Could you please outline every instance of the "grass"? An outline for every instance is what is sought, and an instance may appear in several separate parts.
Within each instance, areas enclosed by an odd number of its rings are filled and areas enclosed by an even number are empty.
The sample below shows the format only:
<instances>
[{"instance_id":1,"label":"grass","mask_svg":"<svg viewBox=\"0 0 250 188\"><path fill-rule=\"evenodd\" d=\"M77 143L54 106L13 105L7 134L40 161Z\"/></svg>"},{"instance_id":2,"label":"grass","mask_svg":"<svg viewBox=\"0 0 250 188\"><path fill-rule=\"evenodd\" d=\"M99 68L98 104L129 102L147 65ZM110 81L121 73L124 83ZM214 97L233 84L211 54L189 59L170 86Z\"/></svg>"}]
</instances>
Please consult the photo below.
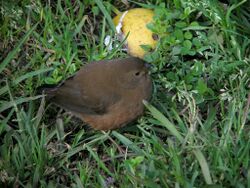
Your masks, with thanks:
<instances>
[{"instance_id":1,"label":"grass","mask_svg":"<svg viewBox=\"0 0 250 188\"><path fill-rule=\"evenodd\" d=\"M155 51L148 54L144 59L153 65L151 72L155 85L152 100L145 103L146 109L145 115L125 128L107 132L94 131L85 127L83 123L55 106L46 103L42 95L37 95L37 88L43 84L55 84L76 72L83 63L94 60L107 59L127 56L119 47L109 52L103 42L106 35L114 36L111 19L115 12L128 9L124 3L116 1L86 1L72 0L44 1L20 0L16 1L0 1L0 8L0 86L0 187L66 187L227 187L236 187L245 188L250 187L250 116L249 112L250 98L249 88L250 62L250 2L231 0L224 4L217 1L196 0L170 1L129 1L129 8L138 7L152 8L155 13L154 22L147 26L160 37Z\"/></svg>"}]
</instances>

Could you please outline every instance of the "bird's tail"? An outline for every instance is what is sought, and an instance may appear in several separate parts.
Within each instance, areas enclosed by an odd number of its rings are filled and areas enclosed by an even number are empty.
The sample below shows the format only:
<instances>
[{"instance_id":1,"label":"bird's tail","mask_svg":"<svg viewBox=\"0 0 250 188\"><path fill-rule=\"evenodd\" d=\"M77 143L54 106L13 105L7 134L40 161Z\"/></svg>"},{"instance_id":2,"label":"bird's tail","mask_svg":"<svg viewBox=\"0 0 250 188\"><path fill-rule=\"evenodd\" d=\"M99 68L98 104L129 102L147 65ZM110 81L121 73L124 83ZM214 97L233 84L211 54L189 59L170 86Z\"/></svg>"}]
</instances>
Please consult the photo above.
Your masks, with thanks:
<instances>
[{"instance_id":1,"label":"bird's tail","mask_svg":"<svg viewBox=\"0 0 250 188\"><path fill-rule=\"evenodd\" d=\"M44 94L46 95L46 99L49 100L53 98L55 96L58 89L58 85L52 85L47 84L43 85L37 88L37 93L40 94Z\"/></svg>"}]
</instances>

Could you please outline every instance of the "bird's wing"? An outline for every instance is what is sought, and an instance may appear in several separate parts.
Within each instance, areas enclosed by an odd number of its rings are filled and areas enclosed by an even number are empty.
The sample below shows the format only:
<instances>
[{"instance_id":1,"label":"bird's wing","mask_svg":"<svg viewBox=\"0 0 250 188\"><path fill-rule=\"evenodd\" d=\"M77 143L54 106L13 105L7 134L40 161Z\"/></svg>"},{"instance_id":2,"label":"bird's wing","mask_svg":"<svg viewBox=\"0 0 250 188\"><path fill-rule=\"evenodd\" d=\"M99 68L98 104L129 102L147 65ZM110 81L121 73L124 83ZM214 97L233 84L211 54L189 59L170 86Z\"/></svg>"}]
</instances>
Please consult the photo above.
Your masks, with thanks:
<instances>
[{"instance_id":1,"label":"bird's wing","mask_svg":"<svg viewBox=\"0 0 250 188\"><path fill-rule=\"evenodd\" d=\"M120 99L120 96L114 93L104 93L103 95L97 92L85 90L84 86L78 82L74 79L76 77L71 77L65 81L65 82L56 88L55 94L52 100L54 102L60 106L68 110L76 113L93 114L104 114L107 110L110 105Z\"/></svg>"}]
</instances>

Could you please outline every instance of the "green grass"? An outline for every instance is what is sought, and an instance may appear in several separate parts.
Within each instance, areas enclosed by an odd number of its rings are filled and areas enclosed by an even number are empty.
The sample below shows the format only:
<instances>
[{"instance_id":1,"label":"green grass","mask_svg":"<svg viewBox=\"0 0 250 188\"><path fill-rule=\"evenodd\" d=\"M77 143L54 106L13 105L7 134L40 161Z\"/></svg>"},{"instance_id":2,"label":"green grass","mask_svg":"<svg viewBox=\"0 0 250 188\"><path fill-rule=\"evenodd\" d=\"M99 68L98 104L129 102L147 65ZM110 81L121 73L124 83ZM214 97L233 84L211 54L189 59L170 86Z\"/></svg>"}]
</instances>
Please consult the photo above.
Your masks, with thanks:
<instances>
[{"instance_id":1,"label":"green grass","mask_svg":"<svg viewBox=\"0 0 250 188\"><path fill-rule=\"evenodd\" d=\"M59 108L46 102L43 95L37 95L37 88L43 84L56 84L76 72L83 63L95 60L108 59L127 56L119 47L109 52L103 42L106 35L114 36L112 19L114 12L126 10L126 5L119 1L90 1L70 0L44 1L19 0L17 1L0 1L0 137L0 187L54 187L58 186L79 187L224 187L250 188L250 115L249 111L250 99L249 85L250 71L250 3L246 0L241 1L231 0L224 5L217 1L175 0L166 3L162 0L145 2L129 1L129 8L138 7L152 8L155 12L154 22L147 26L160 37L155 51L148 54L144 59L153 65L151 72L154 82L154 90L152 100L145 103L146 109L145 115L125 128L108 132L94 131L88 128L80 121Z\"/></svg>"}]
</instances>

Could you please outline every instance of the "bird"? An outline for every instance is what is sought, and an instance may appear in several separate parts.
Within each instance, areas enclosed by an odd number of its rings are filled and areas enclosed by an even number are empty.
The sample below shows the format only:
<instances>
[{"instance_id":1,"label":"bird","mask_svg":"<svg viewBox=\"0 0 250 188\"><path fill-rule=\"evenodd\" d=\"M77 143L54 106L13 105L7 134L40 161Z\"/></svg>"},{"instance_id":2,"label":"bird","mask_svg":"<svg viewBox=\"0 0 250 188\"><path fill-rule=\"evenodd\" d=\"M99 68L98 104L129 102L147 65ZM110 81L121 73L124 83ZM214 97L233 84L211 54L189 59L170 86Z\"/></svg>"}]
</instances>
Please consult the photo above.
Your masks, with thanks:
<instances>
[{"instance_id":1,"label":"bird","mask_svg":"<svg viewBox=\"0 0 250 188\"><path fill-rule=\"evenodd\" d=\"M92 129L106 131L120 128L133 121L143 114L144 110L143 100L150 100L152 93L152 80L149 73L149 69L146 63L141 59L134 57L126 57L128 58L95 61L83 65L76 74L70 77L60 84L51 88L43 88L43 92L46 96L47 99L64 109L71 112L74 115L89 125Z\"/></svg>"}]
</instances>

